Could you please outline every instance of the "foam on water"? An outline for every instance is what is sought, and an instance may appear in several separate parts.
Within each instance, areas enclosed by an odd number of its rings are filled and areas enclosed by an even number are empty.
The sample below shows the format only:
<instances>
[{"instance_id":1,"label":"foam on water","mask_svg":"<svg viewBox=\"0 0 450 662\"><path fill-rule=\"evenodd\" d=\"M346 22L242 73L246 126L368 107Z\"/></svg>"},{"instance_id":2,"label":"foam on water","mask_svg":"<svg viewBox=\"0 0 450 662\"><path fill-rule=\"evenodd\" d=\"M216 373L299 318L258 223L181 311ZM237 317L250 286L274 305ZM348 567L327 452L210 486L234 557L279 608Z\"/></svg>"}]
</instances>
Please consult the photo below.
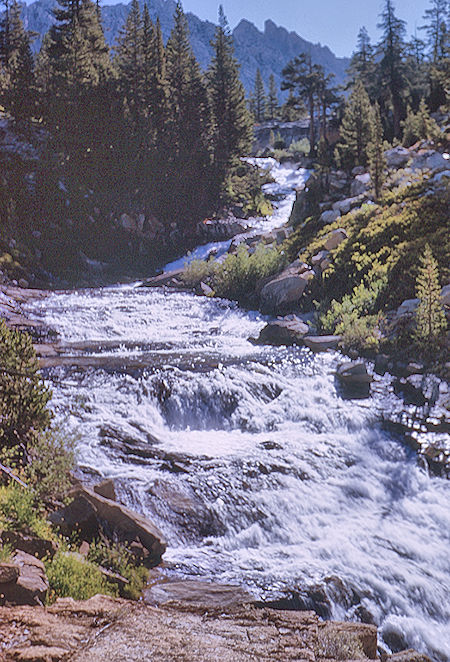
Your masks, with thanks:
<instances>
[{"instance_id":1,"label":"foam on water","mask_svg":"<svg viewBox=\"0 0 450 662\"><path fill-rule=\"evenodd\" d=\"M431 477L419 465L415 454L380 426L378 397L383 381L370 399L352 400L342 398L333 374L340 357L333 353L314 356L307 349L255 347L246 338L257 335L266 320L258 314L243 312L231 303L174 292L124 286L52 295L30 311L58 331L63 342L84 343L84 351L101 357L122 356L123 369L92 368L58 367L47 376L53 383L53 405L59 418L78 439L78 463L102 475L116 478L121 498L152 517L169 538L166 560L175 564L180 575L205 577L247 586L258 596L271 598L318 583L327 588L334 618L357 619L362 607L373 616L387 645L402 642L442 661L450 660L450 553L449 481ZM193 499L193 522L155 501L152 488L158 484ZM159 454L139 453L139 449L155 449ZM130 357L138 361L132 370L127 368ZM283 177L298 176L286 168ZM166 452L175 464L160 458Z\"/></svg>"}]
</instances>

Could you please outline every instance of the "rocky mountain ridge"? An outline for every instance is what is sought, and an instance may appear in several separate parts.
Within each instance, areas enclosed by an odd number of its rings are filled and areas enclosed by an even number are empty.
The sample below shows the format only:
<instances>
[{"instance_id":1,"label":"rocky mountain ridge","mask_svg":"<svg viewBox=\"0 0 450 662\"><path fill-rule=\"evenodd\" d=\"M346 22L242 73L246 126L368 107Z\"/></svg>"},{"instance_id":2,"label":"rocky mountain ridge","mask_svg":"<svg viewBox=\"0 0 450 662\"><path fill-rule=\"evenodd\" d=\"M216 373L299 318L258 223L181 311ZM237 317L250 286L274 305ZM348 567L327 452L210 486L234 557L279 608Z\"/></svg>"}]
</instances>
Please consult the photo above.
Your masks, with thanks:
<instances>
[{"instance_id":1,"label":"rocky mountain ridge","mask_svg":"<svg viewBox=\"0 0 450 662\"><path fill-rule=\"evenodd\" d=\"M311 54L313 62L322 65L328 73L334 73L338 84L344 83L346 69L349 63L349 59L336 57L328 47L308 42L297 34L277 25L271 19L265 22L264 31L260 31L253 23L243 18L233 31L236 56L241 65L241 77L247 92L253 89L257 68L261 70L263 80L267 88L270 75L274 75L277 86L281 81L281 71L288 61L302 52ZM43 37L53 22L52 8L56 5L56 0L37 0L28 5L23 5L22 17L26 28L38 34L32 47L35 52L39 50ZM192 46L200 65L205 69L208 65L212 55L211 40L214 35L215 25L209 21L202 20L192 13L187 13ZM119 3L114 5L106 5L102 7L103 24L107 41L112 47L129 11L129 5ZM173 23L173 16L176 4L174 0L151 0L149 7L150 16L154 21L158 17L161 23L164 39L167 40Z\"/></svg>"}]
</instances>

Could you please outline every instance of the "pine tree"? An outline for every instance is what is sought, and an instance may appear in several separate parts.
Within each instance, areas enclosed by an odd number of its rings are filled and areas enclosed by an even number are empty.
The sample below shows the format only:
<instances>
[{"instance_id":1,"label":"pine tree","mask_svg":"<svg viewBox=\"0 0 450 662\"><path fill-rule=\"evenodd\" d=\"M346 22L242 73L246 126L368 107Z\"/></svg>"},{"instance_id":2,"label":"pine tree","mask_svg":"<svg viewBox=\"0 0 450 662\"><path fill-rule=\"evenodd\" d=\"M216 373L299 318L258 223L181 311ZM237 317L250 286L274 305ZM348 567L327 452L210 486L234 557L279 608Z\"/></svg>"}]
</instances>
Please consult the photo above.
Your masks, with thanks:
<instances>
[{"instance_id":1,"label":"pine tree","mask_svg":"<svg viewBox=\"0 0 450 662\"><path fill-rule=\"evenodd\" d=\"M416 330L415 337L420 342L436 340L445 330L447 325L441 299L441 290L439 284L438 264L433 256L430 246L426 244L424 252L420 260L420 265L416 282L416 293L419 300L419 304L416 313Z\"/></svg>"},{"instance_id":2,"label":"pine tree","mask_svg":"<svg viewBox=\"0 0 450 662\"><path fill-rule=\"evenodd\" d=\"M374 106L371 110L370 117L370 124L371 138L367 148L367 152L369 163L369 170L375 193L375 197L378 199L380 195L382 186L385 178L385 174L386 162L384 154L383 133L379 106L376 102Z\"/></svg>"},{"instance_id":3,"label":"pine tree","mask_svg":"<svg viewBox=\"0 0 450 662\"><path fill-rule=\"evenodd\" d=\"M235 58L232 36L221 5L219 11L219 22L212 45L214 50L214 54L207 73L213 121L213 151L215 179L215 190L219 192L232 165L240 157L245 155L251 144L252 136L252 126L251 117L246 105L245 92L239 77L239 66Z\"/></svg>"},{"instance_id":4,"label":"pine tree","mask_svg":"<svg viewBox=\"0 0 450 662\"><path fill-rule=\"evenodd\" d=\"M449 57L450 53L449 36L449 21L450 17L448 0L430 0L431 7L425 11L424 18L426 21L425 25L420 28L426 32L427 40L426 45L428 46L431 58L429 103L432 110L435 110L441 105L446 103L448 96L448 90L450 86L450 70Z\"/></svg>"},{"instance_id":5,"label":"pine tree","mask_svg":"<svg viewBox=\"0 0 450 662\"><path fill-rule=\"evenodd\" d=\"M10 14L11 0L2 0L2 4L4 5L4 11L3 16L0 21L0 67L4 69L8 69L10 50Z\"/></svg>"},{"instance_id":6,"label":"pine tree","mask_svg":"<svg viewBox=\"0 0 450 662\"><path fill-rule=\"evenodd\" d=\"M350 170L356 165L367 166L367 150L369 141L371 136L370 125L370 119L371 107L369 98L361 80L362 79L358 79L354 86L346 104L340 132L340 140L337 148L343 167Z\"/></svg>"},{"instance_id":7,"label":"pine tree","mask_svg":"<svg viewBox=\"0 0 450 662\"><path fill-rule=\"evenodd\" d=\"M274 120L278 115L279 108L278 93L274 75L272 73L269 78L269 88L267 98L267 103L266 110L268 119Z\"/></svg>"},{"instance_id":8,"label":"pine tree","mask_svg":"<svg viewBox=\"0 0 450 662\"><path fill-rule=\"evenodd\" d=\"M255 119L257 123L264 121L265 117L265 113L266 99L264 87L260 69L258 68L256 72L253 101L254 109L254 113Z\"/></svg>"},{"instance_id":9,"label":"pine tree","mask_svg":"<svg viewBox=\"0 0 450 662\"><path fill-rule=\"evenodd\" d=\"M21 122L31 119L34 109L34 68L29 35L25 30L21 17L21 6L14 0L9 9L8 46L7 66L5 66L6 80L6 87L4 98L5 105L17 122Z\"/></svg>"},{"instance_id":10,"label":"pine tree","mask_svg":"<svg viewBox=\"0 0 450 662\"><path fill-rule=\"evenodd\" d=\"M316 96L318 88L318 79L317 72L314 68L311 61L311 57L305 54L301 54L289 62L282 72L283 78L281 89L292 91L292 102L299 103L303 98L307 98L307 105L309 113L309 131L310 153L315 154L316 139L315 122Z\"/></svg>"},{"instance_id":11,"label":"pine tree","mask_svg":"<svg viewBox=\"0 0 450 662\"><path fill-rule=\"evenodd\" d=\"M385 0L385 4L378 27L383 31L382 39L378 45L378 52L380 59L378 66L378 80L379 92L378 99L384 110L385 118L387 118L389 108L391 108L393 116L392 123L392 137L400 137L400 123L404 114L405 98L408 86L406 75L404 55L405 51L405 43L406 25L404 21L395 16L393 0Z\"/></svg>"},{"instance_id":12,"label":"pine tree","mask_svg":"<svg viewBox=\"0 0 450 662\"><path fill-rule=\"evenodd\" d=\"M352 54L350 65L347 72L349 81L348 87L354 87L357 80L361 80L372 101L376 95L376 67L374 53L374 49L371 44L369 35L366 28L363 26L358 33L356 50Z\"/></svg>"},{"instance_id":13,"label":"pine tree","mask_svg":"<svg viewBox=\"0 0 450 662\"><path fill-rule=\"evenodd\" d=\"M130 10L126 21L119 34L114 60L118 73L120 91L124 98L127 110L136 125L139 121L139 117L143 110L142 87L143 47L143 23L138 0L132 0Z\"/></svg>"},{"instance_id":14,"label":"pine tree","mask_svg":"<svg viewBox=\"0 0 450 662\"><path fill-rule=\"evenodd\" d=\"M188 221L198 218L207 205L207 182L210 172L210 112L206 85L198 63L193 55L189 41L188 25L180 1L176 6L173 27L166 46L167 70L170 90L171 156L173 162L168 183L169 188L178 191L178 198L173 202L176 206L174 213L181 215Z\"/></svg>"},{"instance_id":15,"label":"pine tree","mask_svg":"<svg viewBox=\"0 0 450 662\"><path fill-rule=\"evenodd\" d=\"M428 108L424 99L422 98L420 103L418 112L415 114L409 106L406 118L402 123L403 129L403 145L407 147L411 146L419 140L432 140L436 139L440 132L439 127L433 118L431 118Z\"/></svg>"}]
</instances>

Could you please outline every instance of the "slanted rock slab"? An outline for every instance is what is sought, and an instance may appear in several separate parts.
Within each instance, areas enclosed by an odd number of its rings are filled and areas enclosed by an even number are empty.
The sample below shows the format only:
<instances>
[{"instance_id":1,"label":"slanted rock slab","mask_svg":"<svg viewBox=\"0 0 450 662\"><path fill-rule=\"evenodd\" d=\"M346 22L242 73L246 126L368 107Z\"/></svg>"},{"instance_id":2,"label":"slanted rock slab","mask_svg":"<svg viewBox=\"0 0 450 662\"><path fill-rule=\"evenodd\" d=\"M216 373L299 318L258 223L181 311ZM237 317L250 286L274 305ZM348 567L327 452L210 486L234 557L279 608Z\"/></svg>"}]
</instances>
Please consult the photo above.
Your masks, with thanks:
<instances>
[{"instance_id":1,"label":"slanted rock slab","mask_svg":"<svg viewBox=\"0 0 450 662\"><path fill-rule=\"evenodd\" d=\"M6 602L17 605L31 605L42 604L45 600L49 585L45 570L44 564L38 559L22 551L17 551L12 560L13 564L18 570L18 576L9 582L1 584L1 592Z\"/></svg>"},{"instance_id":2,"label":"slanted rock slab","mask_svg":"<svg viewBox=\"0 0 450 662\"><path fill-rule=\"evenodd\" d=\"M256 342L259 344L284 345L303 344L303 337L309 333L309 326L300 320L276 320L269 323L262 329Z\"/></svg>"},{"instance_id":3,"label":"slanted rock slab","mask_svg":"<svg viewBox=\"0 0 450 662\"><path fill-rule=\"evenodd\" d=\"M240 606L254 602L254 598L246 591L238 586L213 583L204 581L188 580L182 581L171 581L155 584L144 591L144 602L149 605L154 606L167 605L173 603L179 603L210 608L224 609L236 606Z\"/></svg>"},{"instance_id":4,"label":"slanted rock slab","mask_svg":"<svg viewBox=\"0 0 450 662\"><path fill-rule=\"evenodd\" d=\"M316 352L326 351L330 349L336 349L341 341L341 336L329 335L327 336L306 336L304 339L304 343L311 351Z\"/></svg>"}]
</instances>

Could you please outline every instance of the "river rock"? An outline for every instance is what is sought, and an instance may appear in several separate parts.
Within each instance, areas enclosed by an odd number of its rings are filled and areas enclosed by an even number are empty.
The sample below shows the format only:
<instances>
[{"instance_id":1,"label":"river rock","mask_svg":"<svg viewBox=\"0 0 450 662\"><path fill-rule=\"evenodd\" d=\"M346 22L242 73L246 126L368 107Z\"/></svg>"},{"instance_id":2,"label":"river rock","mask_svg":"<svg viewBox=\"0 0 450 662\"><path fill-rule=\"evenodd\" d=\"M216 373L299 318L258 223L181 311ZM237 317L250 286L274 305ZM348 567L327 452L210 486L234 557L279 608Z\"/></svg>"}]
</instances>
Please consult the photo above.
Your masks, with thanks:
<instances>
[{"instance_id":1,"label":"river rock","mask_svg":"<svg viewBox=\"0 0 450 662\"><path fill-rule=\"evenodd\" d=\"M311 258L311 262L313 266L321 265L319 264L324 260L328 258L329 254L328 250L321 250Z\"/></svg>"},{"instance_id":2,"label":"river rock","mask_svg":"<svg viewBox=\"0 0 450 662\"><path fill-rule=\"evenodd\" d=\"M58 527L63 535L71 535L74 531L78 532L81 537L87 539L91 539L97 536L99 531L99 523L96 509L84 495L77 495L67 506L57 511L50 514L49 519L54 525Z\"/></svg>"},{"instance_id":3,"label":"river rock","mask_svg":"<svg viewBox=\"0 0 450 662\"><path fill-rule=\"evenodd\" d=\"M401 168L405 166L411 157L411 152L403 146L399 145L397 146L384 152L384 154L386 159L387 167L395 169Z\"/></svg>"},{"instance_id":4,"label":"river rock","mask_svg":"<svg viewBox=\"0 0 450 662\"><path fill-rule=\"evenodd\" d=\"M116 495L114 481L111 479L106 479L97 484L93 488L94 492L99 495L109 500L116 501Z\"/></svg>"},{"instance_id":5,"label":"river rock","mask_svg":"<svg viewBox=\"0 0 450 662\"><path fill-rule=\"evenodd\" d=\"M172 286L178 282L184 271L184 269L176 269L178 270L173 270L148 279L143 282L142 286L147 287L153 287Z\"/></svg>"},{"instance_id":6,"label":"river rock","mask_svg":"<svg viewBox=\"0 0 450 662\"><path fill-rule=\"evenodd\" d=\"M352 638L362 649L362 651L366 657L373 660L377 659L377 627L373 625L357 623L324 622L319 624L318 636L320 640L340 642L339 641L345 642L346 646L350 645ZM332 654L324 655L322 657L349 660L348 653L344 658L337 654ZM355 649L355 658L350 659L357 659L361 657Z\"/></svg>"},{"instance_id":7,"label":"river rock","mask_svg":"<svg viewBox=\"0 0 450 662\"><path fill-rule=\"evenodd\" d=\"M0 535L0 539L3 545L7 545L16 550L19 550L38 558L48 557L52 558L55 554L57 550L57 546L54 541L48 540L35 536L26 534L16 531L2 531Z\"/></svg>"},{"instance_id":8,"label":"river rock","mask_svg":"<svg viewBox=\"0 0 450 662\"><path fill-rule=\"evenodd\" d=\"M22 551L17 551L12 560L13 565L17 568L18 572L16 578L7 583L2 583L0 592L8 603L19 605L31 605L42 604L45 600L49 584L46 576L44 564L38 559Z\"/></svg>"},{"instance_id":9,"label":"river rock","mask_svg":"<svg viewBox=\"0 0 450 662\"><path fill-rule=\"evenodd\" d=\"M343 241L348 238L347 232L344 228L340 228L335 230L328 234L324 246L327 251L332 250L339 246Z\"/></svg>"},{"instance_id":10,"label":"river rock","mask_svg":"<svg viewBox=\"0 0 450 662\"><path fill-rule=\"evenodd\" d=\"M6 583L14 582L15 583L19 576L19 568L16 564L7 562L2 562L0 565L0 585ZM0 588L0 594L2 591L1 586Z\"/></svg>"},{"instance_id":11,"label":"river rock","mask_svg":"<svg viewBox=\"0 0 450 662\"><path fill-rule=\"evenodd\" d=\"M330 349L336 349L341 341L341 336L330 335L326 336L306 336L304 339L304 343L311 351L315 352L319 352L326 351Z\"/></svg>"},{"instance_id":12,"label":"river rock","mask_svg":"<svg viewBox=\"0 0 450 662\"><path fill-rule=\"evenodd\" d=\"M332 191L341 192L347 185L347 175L343 170L339 170L330 173L328 182L329 188Z\"/></svg>"},{"instance_id":13,"label":"river rock","mask_svg":"<svg viewBox=\"0 0 450 662\"><path fill-rule=\"evenodd\" d=\"M350 384L354 385L361 384L368 384L372 382L373 378L367 371L366 365L362 362L356 363L347 362L339 365L336 374L339 380L345 384Z\"/></svg>"},{"instance_id":14,"label":"river rock","mask_svg":"<svg viewBox=\"0 0 450 662\"><path fill-rule=\"evenodd\" d=\"M352 183L350 191L352 196L357 196L367 192L370 187L371 183L370 174L365 172L364 174L356 175Z\"/></svg>"},{"instance_id":15,"label":"river rock","mask_svg":"<svg viewBox=\"0 0 450 662\"><path fill-rule=\"evenodd\" d=\"M144 603L155 607L174 603L211 609L226 609L254 602L254 598L246 591L238 586L212 583L204 581L188 580L157 583L144 591Z\"/></svg>"},{"instance_id":16,"label":"river rock","mask_svg":"<svg viewBox=\"0 0 450 662\"><path fill-rule=\"evenodd\" d=\"M433 662L427 655L418 652L412 649L408 649L403 651L382 657L382 662Z\"/></svg>"},{"instance_id":17,"label":"river rock","mask_svg":"<svg viewBox=\"0 0 450 662\"><path fill-rule=\"evenodd\" d=\"M99 521L105 521L110 528L131 539L139 538L142 543L150 552L152 561L156 563L160 562L162 556L166 549L166 542L162 534L152 522L147 518L122 505L105 498L85 487L75 488L79 498L87 500L93 508Z\"/></svg>"},{"instance_id":18,"label":"river rock","mask_svg":"<svg viewBox=\"0 0 450 662\"><path fill-rule=\"evenodd\" d=\"M332 206L332 210L339 211L341 215L347 214L350 210L361 203L363 199L363 196L357 196L348 198L335 202Z\"/></svg>"},{"instance_id":19,"label":"river rock","mask_svg":"<svg viewBox=\"0 0 450 662\"><path fill-rule=\"evenodd\" d=\"M276 312L283 309L297 305L300 299L303 294L310 279L314 277L313 272L309 271L299 274L297 270L287 269L265 284L260 293L261 307L264 312Z\"/></svg>"},{"instance_id":20,"label":"river rock","mask_svg":"<svg viewBox=\"0 0 450 662\"><path fill-rule=\"evenodd\" d=\"M324 211L321 215L319 219L319 221L325 225L330 224L337 220L341 215L340 211L336 210L330 210L328 211Z\"/></svg>"},{"instance_id":21,"label":"river rock","mask_svg":"<svg viewBox=\"0 0 450 662\"><path fill-rule=\"evenodd\" d=\"M256 342L259 344L284 345L303 344L303 337L309 333L309 326L300 320L276 320L269 323L262 329Z\"/></svg>"}]
</instances>

